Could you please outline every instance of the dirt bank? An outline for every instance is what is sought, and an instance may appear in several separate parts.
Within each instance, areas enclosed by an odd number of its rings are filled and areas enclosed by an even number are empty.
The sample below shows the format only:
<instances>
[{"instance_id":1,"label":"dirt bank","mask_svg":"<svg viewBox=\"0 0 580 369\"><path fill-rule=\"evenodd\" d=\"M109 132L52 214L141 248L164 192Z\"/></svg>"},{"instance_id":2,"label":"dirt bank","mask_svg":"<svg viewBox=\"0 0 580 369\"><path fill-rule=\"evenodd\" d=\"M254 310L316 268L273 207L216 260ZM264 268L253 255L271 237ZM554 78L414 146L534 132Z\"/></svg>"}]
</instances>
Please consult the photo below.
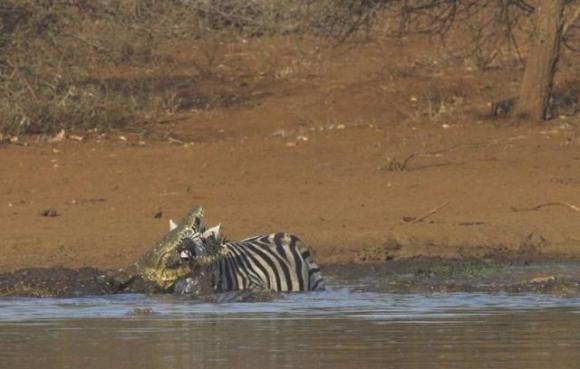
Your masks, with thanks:
<instances>
[{"instance_id":1,"label":"dirt bank","mask_svg":"<svg viewBox=\"0 0 580 369\"><path fill-rule=\"evenodd\" d=\"M0 149L2 239L0 243L0 267L2 271L34 266L68 266L121 267L136 259L167 231L169 218L180 218L194 203L206 206L208 224L221 222L232 240L262 232L285 230L298 234L311 245L320 263L373 262L409 256L477 257L484 258L498 256L580 258L580 213L573 207L580 201L580 143L577 130L502 128L471 124L464 127L423 127L419 130L404 126L387 127L349 126L344 129L309 133L309 141L288 148L288 139L273 137L266 133L199 143L189 146L150 142L143 146L129 142L67 142L53 145L11 146ZM402 158L417 152L427 153L408 160L406 172L388 170L388 157ZM42 216L42 212L50 208L56 209L56 216ZM278 128L273 122L270 132Z\"/></svg>"},{"instance_id":2,"label":"dirt bank","mask_svg":"<svg viewBox=\"0 0 580 369\"><path fill-rule=\"evenodd\" d=\"M258 233L285 230L297 234L313 247L317 260L324 265L347 263L375 263L417 256L451 258L580 259L580 124L578 115L553 120L542 126L515 125L483 118L492 99L516 91L519 72L457 70L457 66L418 62L435 59L435 55L421 54L426 45L417 44L415 49L401 48L377 49L374 45L350 51L329 51L315 66L284 82L270 82L256 100L236 106L185 113L170 121L139 131L107 133L106 137L80 132L71 139L36 142L36 137L21 138L17 143L0 145L0 273L26 267L78 267L113 268L125 266L137 258L168 230L168 218L179 218L196 203L206 207L208 224L222 223L229 238L237 239ZM563 64L561 76L574 75L574 63Z\"/></svg>"}]
</instances>

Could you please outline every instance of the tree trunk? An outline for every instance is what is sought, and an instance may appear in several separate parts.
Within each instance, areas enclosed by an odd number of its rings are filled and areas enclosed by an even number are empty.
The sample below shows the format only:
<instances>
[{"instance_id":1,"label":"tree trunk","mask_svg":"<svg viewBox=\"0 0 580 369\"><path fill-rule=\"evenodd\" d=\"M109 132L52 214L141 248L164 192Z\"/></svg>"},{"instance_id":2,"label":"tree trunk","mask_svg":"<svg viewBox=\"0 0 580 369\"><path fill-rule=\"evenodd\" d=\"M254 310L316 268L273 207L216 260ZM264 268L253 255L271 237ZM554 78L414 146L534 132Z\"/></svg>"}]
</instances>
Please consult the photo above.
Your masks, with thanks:
<instances>
[{"instance_id":1,"label":"tree trunk","mask_svg":"<svg viewBox=\"0 0 580 369\"><path fill-rule=\"evenodd\" d=\"M560 41L563 25L563 11L565 0L541 0L536 10L536 27L525 70L523 80L520 87L519 98L515 112L517 117L526 118L534 120L542 120L547 118L550 97L559 53Z\"/></svg>"}]
</instances>

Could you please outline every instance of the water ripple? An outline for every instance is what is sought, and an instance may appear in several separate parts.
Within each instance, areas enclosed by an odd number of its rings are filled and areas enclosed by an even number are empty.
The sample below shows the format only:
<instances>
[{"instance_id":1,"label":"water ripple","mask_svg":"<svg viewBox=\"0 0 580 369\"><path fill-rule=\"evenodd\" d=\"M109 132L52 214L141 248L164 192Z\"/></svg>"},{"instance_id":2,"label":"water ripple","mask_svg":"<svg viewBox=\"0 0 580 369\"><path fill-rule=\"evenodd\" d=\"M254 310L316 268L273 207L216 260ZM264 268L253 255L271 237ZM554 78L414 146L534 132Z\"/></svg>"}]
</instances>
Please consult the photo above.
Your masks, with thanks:
<instances>
[{"instance_id":1,"label":"water ripple","mask_svg":"<svg viewBox=\"0 0 580 369\"><path fill-rule=\"evenodd\" d=\"M489 294L475 293L427 294L388 294L368 292L353 292L347 289L336 289L331 291L300 294L288 294L275 301L255 303L224 303L218 304L202 303L192 298L169 296L148 296L136 294L75 298L0 298L0 322L29 321L44 321L68 319L93 318L162 319L195 320L204 319L209 317L232 320L258 320L268 319L279 320L345 318L378 321L433 321L520 311L534 311L554 309L564 309L576 313L580 312L580 298L566 298L549 295L527 294Z\"/></svg>"}]
</instances>

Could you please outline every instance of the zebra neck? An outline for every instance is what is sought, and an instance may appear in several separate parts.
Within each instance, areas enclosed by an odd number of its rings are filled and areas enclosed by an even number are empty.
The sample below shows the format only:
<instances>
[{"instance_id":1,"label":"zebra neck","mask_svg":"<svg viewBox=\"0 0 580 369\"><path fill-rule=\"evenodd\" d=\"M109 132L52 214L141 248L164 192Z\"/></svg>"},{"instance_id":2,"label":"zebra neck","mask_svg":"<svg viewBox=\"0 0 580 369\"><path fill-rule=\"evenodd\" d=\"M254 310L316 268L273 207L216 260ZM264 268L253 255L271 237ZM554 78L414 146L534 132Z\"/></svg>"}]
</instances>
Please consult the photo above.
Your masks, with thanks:
<instances>
[{"instance_id":1,"label":"zebra neck","mask_svg":"<svg viewBox=\"0 0 580 369\"><path fill-rule=\"evenodd\" d=\"M222 244L217 247L217 249L212 254L205 256L201 256L196 259L196 264L202 267L214 265L226 257L230 253L228 249Z\"/></svg>"}]
</instances>

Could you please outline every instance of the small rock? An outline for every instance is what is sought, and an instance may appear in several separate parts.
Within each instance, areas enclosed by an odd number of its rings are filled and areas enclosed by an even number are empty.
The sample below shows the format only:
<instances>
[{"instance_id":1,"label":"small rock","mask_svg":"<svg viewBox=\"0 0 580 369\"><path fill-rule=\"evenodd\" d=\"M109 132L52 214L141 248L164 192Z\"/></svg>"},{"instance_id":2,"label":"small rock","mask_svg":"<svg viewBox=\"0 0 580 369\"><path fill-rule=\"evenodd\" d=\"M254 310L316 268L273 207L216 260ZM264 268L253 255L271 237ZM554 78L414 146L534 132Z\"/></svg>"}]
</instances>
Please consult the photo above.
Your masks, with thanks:
<instances>
[{"instance_id":1,"label":"small rock","mask_svg":"<svg viewBox=\"0 0 580 369\"><path fill-rule=\"evenodd\" d=\"M46 209L41 212L40 215L46 217L55 217L59 216L59 214L56 209L51 207L51 208Z\"/></svg>"},{"instance_id":2,"label":"small rock","mask_svg":"<svg viewBox=\"0 0 580 369\"><path fill-rule=\"evenodd\" d=\"M147 308L141 308L135 307L131 312L127 313L127 315L132 316L154 316L158 314L159 313L155 312L152 308L145 307Z\"/></svg>"},{"instance_id":3,"label":"small rock","mask_svg":"<svg viewBox=\"0 0 580 369\"><path fill-rule=\"evenodd\" d=\"M62 142L65 138L65 131L64 129L62 130L54 136L47 141L50 143L55 143Z\"/></svg>"},{"instance_id":4,"label":"small rock","mask_svg":"<svg viewBox=\"0 0 580 369\"><path fill-rule=\"evenodd\" d=\"M285 130L281 129L279 130L278 130L273 133L272 134L273 137L281 137L283 138L287 136L287 132Z\"/></svg>"}]
</instances>

